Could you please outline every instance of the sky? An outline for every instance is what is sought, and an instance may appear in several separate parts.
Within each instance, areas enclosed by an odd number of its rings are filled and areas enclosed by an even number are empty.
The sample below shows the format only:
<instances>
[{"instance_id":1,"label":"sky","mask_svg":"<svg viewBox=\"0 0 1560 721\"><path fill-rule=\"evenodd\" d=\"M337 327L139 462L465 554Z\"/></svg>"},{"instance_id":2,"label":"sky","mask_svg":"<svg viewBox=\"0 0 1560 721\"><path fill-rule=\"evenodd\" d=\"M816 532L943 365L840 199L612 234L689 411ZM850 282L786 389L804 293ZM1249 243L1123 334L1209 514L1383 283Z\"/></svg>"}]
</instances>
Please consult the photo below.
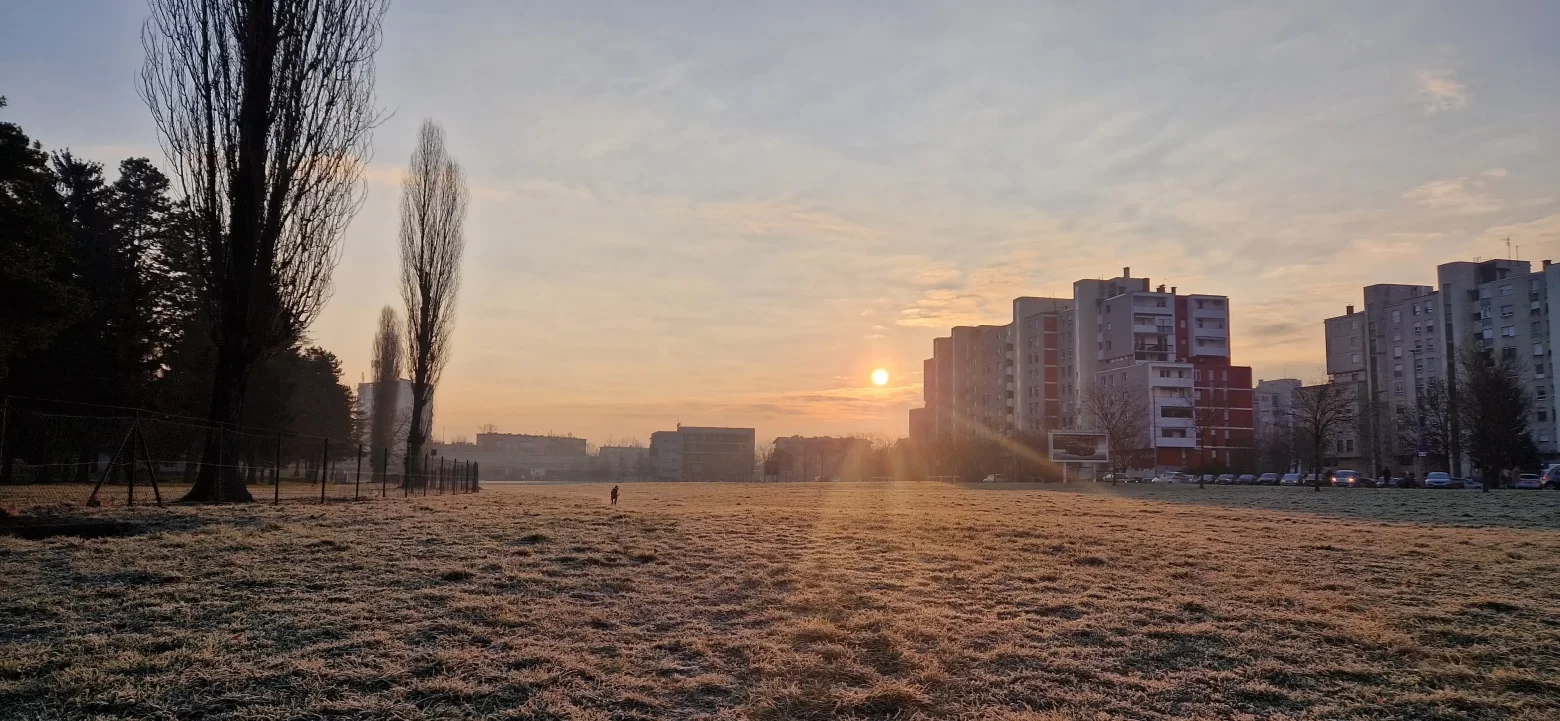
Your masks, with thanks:
<instances>
[{"instance_id":1,"label":"sky","mask_svg":"<svg viewBox=\"0 0 1560 721\"><path fill-rule=\"evenodd\" d=\"M1068 295L1073 280L1132 274L1232 300L1232 358L1264 377L1322 378L1322 318L1342 313L1368 283L1433 283L1436 263L1506 256L1560 259L1560 18L1559 2L1287 3L1143 2L548 2L395 0L386 19L375 92L390 118L375 133L367 201L347 232L330 303L308 333L342 359L351 383L366 373L375 319L384 304L396 306L398 181L422 119L441 123L471 185L465 270L451 360L437 393L435 431L453 439L489 422L506 432L574 434L601 443L640 439L678 424L756 426L760 440L791 434L905 434L907 409L920 404L921 362L952 325L1008 322L1015 295ZM52 149L67 148L112 167L129 155L161 159L156 132L135 90L145 6L133 0L0 0L0 112ZM868 381L876 367L891 375L882 389Z\"/></svg>"}]
</instances>

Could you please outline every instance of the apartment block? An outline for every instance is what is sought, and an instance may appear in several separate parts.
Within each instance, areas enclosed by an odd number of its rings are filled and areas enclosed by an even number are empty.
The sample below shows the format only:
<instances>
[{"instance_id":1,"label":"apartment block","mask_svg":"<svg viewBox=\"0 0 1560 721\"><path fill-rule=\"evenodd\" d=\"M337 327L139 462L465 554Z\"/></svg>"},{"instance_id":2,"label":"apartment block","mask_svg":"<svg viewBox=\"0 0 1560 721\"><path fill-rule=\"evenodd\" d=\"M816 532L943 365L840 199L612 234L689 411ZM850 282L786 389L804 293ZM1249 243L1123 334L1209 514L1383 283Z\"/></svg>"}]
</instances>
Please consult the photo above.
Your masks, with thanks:
<instances>
[{"instance_id":1,"label":"apartment block","mask_svg":"<svg viewBox=\"0 0 1560 721\"><path fill-rule=\"evenodd\" d=\"M660 431L652 433L649 454L656 478L662 480L707 481L753 481L755 461L755 430L751 428L701 427L680 426L674 431Z\"/></svg>"},{"instance_id":2,"label":"apartment block","mask_svg":"<svg viewBox=\"0 0 1560 721\"><path fill-rule=\"evenodd\" d=\"M1557 445L1552 340L1560 330L1560 320L1550 313L1551 287L1560 292L1560 268L1546 259L1536 272L1529 261L1494 259L1480 262L1457 262L1438 265L1437 276L1444 330L1439 337L1438 365L1450 384L1456 384L1458 355L1466 349L1489 353L1515 362L1533 402L1529 424L1541 455L1550 461L1560 457L1560 449ZM1466 469L1467 464L1456 458L1453 463ZM1455 411L1456 394L1451 395Z\"/></svg>"},{"instance_id":3,"label":"apartment block","mask_svg":"<svg viewBox=\"0 0 1560 721\"><path fill-rule=\"evenodd\" d=\"M1510 258L1439 264L1435 286L1380 284L1363 288L1363 310L1348 306L1344 315L1325 320L1327 373L1334 382L1361 382L1363 420L1355 433L1360 447L1359 456L1371 469L1386 466L1395 472L1421 471L1416 448L1404 440L1399 415L1417 408L1428 384L1438 379L1452 389L1450 401L1455 410L1459 356L1469 348L1516 361L1535 404L1529 422L1541 454L1548 459L1560 457L1554 406L1555 387L1551 340L1560 329L1549 308L1550 288L1560 288L1560 268L1546 260L1536 272L1530 262ZM1453 458L1453 473L1467 471L1465 459Z\"/></svg>"},{"instance_id":4,"label":"apartment block","mask_svg":"<svg viewBox=\"0 0 1560 721\"><path fill-rule=\"evenodd\" d=\"M933 340L933 357L924 363L925 408L911 410L912 438L924 441L953 438L977 432L1042 434L1048 430L1089 427L1082 401L1090 386L1123 383L1142 389L1144 403L1151 406L1152 424L1143 440L1142 467L1158 468L1229 462L1253 445L1253 424L1250 368L1230 365L1229 302L1223 295L1179 294L1177 288L1161 285L1151 290L1148 278L1134 278L1126 267L1119 278L1076 281L1072 298L1021 297L1014 299L1012 320L1008 325L954 328L949 336Z\"/></svg>"},{"instance_id":5,"label":"apartment block","mask_svg":"<svg viewBox=\"0 0 1560 721\"><path fill-rule=\"evenodd\" d=\"M1012 333L1014 338L1015 358L1014 389L1017 401L1014 405L1014 428L1022 432L1040 433L1063 427L1061 391L1064 381L1062 358L1063 348L1063 327L1065 320L1071 317L1072 299L1032 297L1014 298Z\"/></svg>"},{"instance_id":6,"label":"apartment block","mask_svg":"<svg viewBox=\"0 0 1560 721\"><path fill-rule=\"evenodd\" d=\"M1254 386L1253 395L1254 437L1257 446L1283 441L1292 433L1297 391L1303 384L1299 379L1258 380Z\"/></svg>"}]
</instances>

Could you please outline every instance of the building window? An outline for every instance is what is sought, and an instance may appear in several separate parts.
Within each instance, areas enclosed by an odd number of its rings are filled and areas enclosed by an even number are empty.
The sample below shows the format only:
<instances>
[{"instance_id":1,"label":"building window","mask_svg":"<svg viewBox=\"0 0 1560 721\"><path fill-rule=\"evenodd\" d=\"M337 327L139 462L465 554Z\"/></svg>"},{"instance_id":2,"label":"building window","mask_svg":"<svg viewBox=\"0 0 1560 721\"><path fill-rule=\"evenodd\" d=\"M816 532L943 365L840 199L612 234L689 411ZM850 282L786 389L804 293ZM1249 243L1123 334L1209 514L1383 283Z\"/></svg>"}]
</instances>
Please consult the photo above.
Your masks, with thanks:
<instances>
[{"instance_id":1,"label":"building window","mask_svg":"<svg viewBox=\"0 0 1560 721\"><path fill-rule=\"evenodd\" d=\"M1350 347L1358 347L1359 343L1359 337L1350 337Z\"/></svg>"},{"instance_id":2,"label":"building window","mask_svg":"<svg viewBox=\"0 0 1560 721\"><path fill-rule=\"evenodd\" d=\"M1412 306L1412 311L1415 316L1420 315L1421 311L1421 306L1417 303Z\"/></svg>"},{"instance_id":3,"label":"building window","mask_svg":"<svg viewBox=\"0 0 1560 721\"><path fill-rule=\"evenodd\" d=\"M1395 323L1401 323L1401 313L1398 309L1391 312L1392 322Z\"/></svg>"},{"instance_id":4,"label":"building window","mask_svg":"<svg viewBox=\"0 0 1560 721\"><path fill-rule=\"evenodd\" d=\"M1161 428L1161 436L1167 438L1187 438L1186 429L1182 428Z\"/></svg>"},{"instance_id":5,"label":"building window","mask_svg":"<svg viewBox=\"0 0 1560 721\"><path fill-rule=\"evenodd\" d=\"M1359 353L1351 354L1351 363L1359 363L1361 359L1361 355Z\"/></svg>"},{"instance_id":6,"label":"building window","mask_svg":"<svg viewBox=\"0 0 1560 721\"><path fill-rule=\"evenodd\" d=\"M1359 320L1352 320L1350 323L1350 330L1358 330L1359 326Z\"/></svg>"},{"instance_id":7,"label":"building window","mask_svg":"<svg viewBox=\"0 0 1560 721\"><path fill-rule=\"evenodd\" d=\"M1504 337L1515 337L1515 326L1503 326L1501 334Z\"/></svg>"},{"instance_id":8,"label":"building window","mask_svg":"<svg viewBox=\"0 0 1560 721\"><path fill-rule=\"evenodd\" d=\"M1543 344L1535 344L1533 347L1533 356L1540 356L1544 355Z\"/></svg>"},{"instance_id":9,"label":"building window","mask_svg":"<svg viewBox=\"0 0 1560 721\"><path fill-rule=\"evenodd\" d=\"M1395 346L1393 350L1393 358L1402 358L1402 346Z\"/></svg>"},{"instance_id":10,"label":"building window","mask_svg":"<svg viewBox=\"0 0 1560 721\"><path fill-rule=\"evenodd\" d=\"M1514 316L1514 306L1510 305L1502 305L1500 312L1502 318Z\"/></svg>"},{"instance_id":11,"label":"building window","mask_svg":"<svg viewBox=\"0 0 1560 721\"><path fill-rule=\"evenodd\" d=\"M1500 287L1500 296L1508 296L1512 295L1513 290L1513 286L1508 284Z\"/></svg>"}]
</instances>

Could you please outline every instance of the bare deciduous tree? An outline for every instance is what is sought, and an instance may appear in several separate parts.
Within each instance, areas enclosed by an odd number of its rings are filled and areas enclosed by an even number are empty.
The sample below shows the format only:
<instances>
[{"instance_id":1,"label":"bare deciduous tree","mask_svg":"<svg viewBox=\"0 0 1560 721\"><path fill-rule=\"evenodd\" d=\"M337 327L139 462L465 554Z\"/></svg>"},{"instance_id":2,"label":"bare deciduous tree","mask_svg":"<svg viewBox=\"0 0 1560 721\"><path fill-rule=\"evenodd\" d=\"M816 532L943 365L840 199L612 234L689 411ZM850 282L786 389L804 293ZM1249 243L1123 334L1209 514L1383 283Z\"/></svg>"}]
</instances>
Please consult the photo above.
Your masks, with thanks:
<instances>
[{"instance_id":1,"label":"bare deciduous tree","mask_svg":"<svg viewBox=\"0 0 1560 721\"><path fill-rule=\"evenodd\" d=\"M325 303L342 233L362 202L360 174L378 114L373 102L374 54L378 48L385 0L151 0L151 14L142 31L146 57L139 87L161 135L163 149L189 203L201 241L200 284L217 355L209 413L214 428L231 429L240 422L250 370L264 354L299 336ZM237 471L239 454L237 433L208 432L203 469L185 500L252 500Z\"/></svg>"},{"instance_id":2,"label":"bare deciduous tree","mask_svg":"<svg viewBox=\"0 0 1560 721\"><path fill-rule=\"evenodd\" d=\"M420 127L418 142L403 184L400 236L401 266L401 294L407 310L406 356L413 392L412 423L407 442L405 466L408 474L418 472L417 465L428 435L426 408L431 406L435 389L448 359L464 246L463 227L468 191L459 165L447 155L442 128L427 120Z\"/></svg>"},{"instance_id":3,"label":"bare deciduous tree","mask_svg":"<svg viewBox=\"0 0 1560 721\"><path fill-rule=\"evenodd\" d=\"M1319 491L1323 482L1322 463L1326 448L1338 438L1340 434L1356 427L1359 415L1359 404L1358 389L1352 384L1325 383L1298 388L1295 392L1294 408L1290 411L1293 424L1312 454L1312 469L1315 474L1314 488Z\"/></svg>"},{"instance_id":4,"label":"bare deciduous tree","mask_svg":"<svg viewBox=\"0 0 1560 721\"><path fill-rule=\"evenodd\" d=\"M1108 385L1097 383L1084 388L1079 402L1084 420L1090 428L1106 436L1114 482L1132 467L1133 457L1141 450L1151 446L1149 435L1151 406L1147 389L1136 383L1119 383Z\"/></svg>"},{"instance_id":5,"label":"bare deciduous tree","mask_svg":"<svg viewBox=\"0 0 1560 721\"><path fill-rule=\"evenodd\" d=\"M1438 377L1432 377L1425 382L1424 389L1416 395L1416 405L1412 408L1402 408L1397 411L1400 446L1411 452L1425 454L1427 470L1440 471L1450 471L1452 440L1452 420L1446 381Z\"/></svg>"},{"instance_id":6,"label":"bare deciduous tree","mask_svg":"<svg viewBox=\"0 0 1560 721\"><path fill-rule=\"evenodd\" d=\"M386 463L386 450L396 447L402 351L401 321L393 308L387 305L382 309L373 343L372 364L374 383L369 436L373 467L376 472L382 472Z\"/></svg>"}]
</instances>

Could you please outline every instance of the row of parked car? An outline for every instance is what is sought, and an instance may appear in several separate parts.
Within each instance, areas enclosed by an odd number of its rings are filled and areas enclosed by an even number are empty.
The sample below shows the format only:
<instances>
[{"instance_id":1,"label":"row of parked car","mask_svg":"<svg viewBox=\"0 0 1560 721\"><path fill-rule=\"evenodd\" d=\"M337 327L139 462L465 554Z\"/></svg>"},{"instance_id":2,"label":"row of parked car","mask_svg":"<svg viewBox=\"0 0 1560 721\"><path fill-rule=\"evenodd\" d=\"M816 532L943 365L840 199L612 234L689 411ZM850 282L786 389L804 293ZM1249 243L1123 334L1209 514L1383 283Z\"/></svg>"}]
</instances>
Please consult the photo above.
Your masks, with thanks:
<instances>
[{"instance_id":1,"label":"row of parked car","mask_svg":"<svg viewBox=\"0 0 1560 721\"><path fill-rule=\"evenodd\" d=\"M1454 477L1444 472L1429 472L1422 481L1396 477L1385 480L1368 477L1354 470L1338 470L1328 474L1322 484L1335 487L1457 489L1483 489L1483 483L1479 480ZM1159 484L1184 484L1203 483L1221 485L1310 486L1317 484L1317 474L1284 473L1242 474L1192 474L1171 472L1138 481ZM1560 466L1553 466L1541 474L1520 474L1512 487L1521 490L1560 489Z\"/></svg>"}]
</instances>

